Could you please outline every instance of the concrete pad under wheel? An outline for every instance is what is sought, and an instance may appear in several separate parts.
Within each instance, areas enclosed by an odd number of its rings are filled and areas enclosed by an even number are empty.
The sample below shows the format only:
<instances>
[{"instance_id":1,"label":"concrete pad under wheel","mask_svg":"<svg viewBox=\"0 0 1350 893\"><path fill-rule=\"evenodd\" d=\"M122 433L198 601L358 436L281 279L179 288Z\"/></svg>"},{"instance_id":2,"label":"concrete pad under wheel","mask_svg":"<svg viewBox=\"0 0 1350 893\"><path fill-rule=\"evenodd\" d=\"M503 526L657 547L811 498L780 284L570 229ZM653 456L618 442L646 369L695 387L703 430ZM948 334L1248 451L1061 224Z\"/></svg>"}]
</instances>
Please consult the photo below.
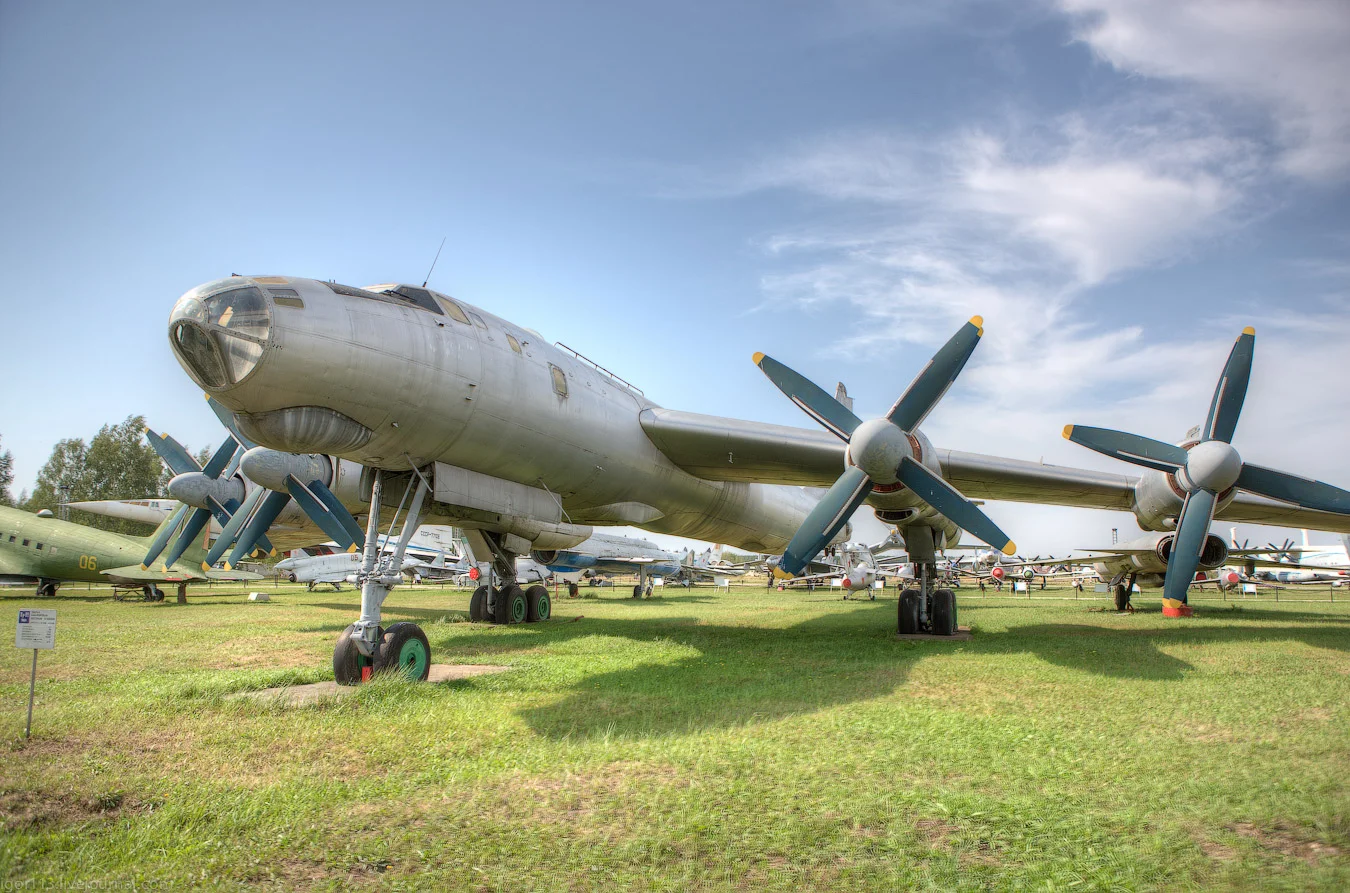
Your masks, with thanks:
<instances>
[{"instance_id":1,"label":"concrete pad under wheel","mask_svg":"<svg viewBox=\"0 0 1350 893\"><path fill-rule=\"evenodd\" d=\"M944 636L925 633L917 634L896 634L897 640L914 641L968 641L972 639L973 635L969 626L958 626L956 634L949 636Z\"/></svg>"},{"instance_id":2,"label":"concrete pad under wheel","mask_svg":"<svg viewBox=\"0 0 1350 893\"><path fill-rule=\"evenodd\" d=\"M330 698L349 694L357 690L360 686L340 686L335 681L330 680L310 684L276 687L258 691L242 692L231 697L246 698L258 701L277 701L286 706L302 706ZM503 672L511 667L496 665L457 665L433 664L429 669L428 683L438 683Z\"/></svg>"}]
</instances>

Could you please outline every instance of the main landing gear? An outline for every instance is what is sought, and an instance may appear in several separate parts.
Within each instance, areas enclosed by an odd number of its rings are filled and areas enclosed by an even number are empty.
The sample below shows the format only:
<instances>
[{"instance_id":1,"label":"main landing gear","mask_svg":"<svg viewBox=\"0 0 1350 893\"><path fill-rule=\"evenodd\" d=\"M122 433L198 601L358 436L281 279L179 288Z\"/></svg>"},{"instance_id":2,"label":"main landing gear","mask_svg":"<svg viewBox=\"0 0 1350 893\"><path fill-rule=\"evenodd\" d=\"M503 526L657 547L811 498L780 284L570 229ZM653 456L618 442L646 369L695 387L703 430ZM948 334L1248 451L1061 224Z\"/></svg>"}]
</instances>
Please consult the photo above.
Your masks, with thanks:
<instances>
[{"instance_id":1,"label":"main landing gear","mask_svg":"<svg viewBox=\"0 0 1350 893\"><path fill-rule=\"evenodd\" d=\"M1115 607L1118 612L1132 612L1131 599L1136 580L1136 574L1130 574L1127 578L1122 575L1113 580L1113 590Z\"/></svg>"},{"instance_id":2,"label":"main landing gear","mask_svg":"<svg viewBox=\"0 0 1350 893\"><path fill-rule=\"evenodd\" d=\"M427 479L414 468L416 489L403 522L397 546L392 554L383 554L378 542L383 481L378 470L374 474L362 567L358 577L361 586L362 602L360 619L341 632L334 650L333 665L336 682L342 685L354 685L367 681L376 673L400 672L412 680L426 680L429 674L431 650L424 632L414 623L398 622L385 629L380 622L383 601L402 578L400 570L407 545L417 528L423 503L430 489ZM402 499L395 513L395 521L404 504ZM415 482L410 479L409 490Z\"/></svg>"},{"instance_id":3,"label":"main landing gear","mask_svg":"<svg viewBox=\"0 0 1350 893\"><path fill-rule=\"evenodd\" d=\"M51 579L39 579L36 591L36 595L43 598L50 597L55 597L60 586L60 581Z\"/></svg>"},{"instance_id":4,"label":"main landing gear","mask_svg":"<svg viewBox=\"0 0 1350 893\"><path fill-rule=\"evenodd\" d=\"M958 630L957 604L954 592L950 589L935 587L939 578L936 565L933 528L915 525L904 529L906 548L915 566L917 588L908 588L901 593L898 605L898 633L902 635L927 634L946 636L955 635Z\"/></svg>"},{"instance_id":5,"label":"main landing gear","mask_svg":"<svg viewBox=\"0 0 1350 893\"><path fill-rule=\"evenodd\" d=\"M478 587L470 598L470 620L477 622L490 621L496 623L542 622L551 618L551 595L545 586L537 584L524 589L512 581L495 590L486 585Z\"/></svg>"}]
</instances>

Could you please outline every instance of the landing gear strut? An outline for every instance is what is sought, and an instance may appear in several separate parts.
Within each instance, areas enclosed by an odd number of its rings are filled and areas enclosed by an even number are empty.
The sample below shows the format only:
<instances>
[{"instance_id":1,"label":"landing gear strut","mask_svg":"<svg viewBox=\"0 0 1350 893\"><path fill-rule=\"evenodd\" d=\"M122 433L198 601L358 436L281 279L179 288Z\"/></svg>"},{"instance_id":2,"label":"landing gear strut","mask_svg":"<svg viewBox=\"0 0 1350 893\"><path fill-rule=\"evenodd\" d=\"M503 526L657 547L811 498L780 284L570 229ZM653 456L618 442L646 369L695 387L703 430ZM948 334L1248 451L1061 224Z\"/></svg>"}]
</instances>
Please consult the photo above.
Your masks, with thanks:
<instances>
[{"instance_id":1,"label":"landing gear strut","mask_svg":"<svg viewBox=\"0 0 1350 893\"><path fill-rule=\"evenodd\" d=\"M1114 582L1114 599L1116 610L1123 613L1132 610L1131 599L1136 580L1136 574L1131 574L1125 579L1118 577Z\"/></svg>"},{"instance_id":2,"label":"landing gear strut","mask_svg":"<svg viewBox=\"0 0 1350 893\"><path fill-rule=\"evenodd\" d=\"M914 563L916 588L903 590L898 605L898 633L904 635L925 633L944 636L954 636L958 630L956 597L953 591L945 588L936 588L939 580L936 563L934 533L932 528L920 525L912 525L904 529L903 535L910 559Z\"/></svg>"},{"instance_id":3,"label":"landing gear strut","mask_svg":"<svg viewBox=\"0 0 1350 893\"><path fill-rule=\"evenodd\" d=\"M515 554L507 547L508 535L482 530L466 530L465 533L476 561L486 553L491 556L491 572L488 585L479 586L471 596L469 609L470 619L477 622L486 621L502 624L543 621L551 617L551 597L546 587L537 584L525 589L517 582L515 567ZM571 584L571 595L576 595L575 584ZM494 581L499 582L496 588L489 584Z\"/></svg>"},{"instance_id":4,"label":"landing gear strut","mask_svg":"<svg viewBox=\"0 0 1350 893\"><path fill-rule=\"evenodd\" d=\"M415 623L398 622L386 629L380 625L382 603L402 578L400 570L407 545L417 528L423 503L430 489L429 482L414 468L416 489L402 525L396 549L392 555L383 555L379 545L380 514L383 491L380 471L374 473L362 566L358 579L361 585L362 602L360 619L341 632L334 650L333 663L335 678L340 685L352 685L367 681L373 673L399 671L414 680L426 680L430 666L430 647L424 634ZM395 522L403 505L402 499L395 513Z\"/></svg>"},{"instance_id":5,"label":"landing gear strut","mask_svg":"<svg viewBox=\"0 0 1350 893\"><path fill-rule=\"evenodd\" d=\"M39 597L55 597L60 585L60 581L49 579L40 579L37 586L36 595Z\"/></svg>"}]
</instances>

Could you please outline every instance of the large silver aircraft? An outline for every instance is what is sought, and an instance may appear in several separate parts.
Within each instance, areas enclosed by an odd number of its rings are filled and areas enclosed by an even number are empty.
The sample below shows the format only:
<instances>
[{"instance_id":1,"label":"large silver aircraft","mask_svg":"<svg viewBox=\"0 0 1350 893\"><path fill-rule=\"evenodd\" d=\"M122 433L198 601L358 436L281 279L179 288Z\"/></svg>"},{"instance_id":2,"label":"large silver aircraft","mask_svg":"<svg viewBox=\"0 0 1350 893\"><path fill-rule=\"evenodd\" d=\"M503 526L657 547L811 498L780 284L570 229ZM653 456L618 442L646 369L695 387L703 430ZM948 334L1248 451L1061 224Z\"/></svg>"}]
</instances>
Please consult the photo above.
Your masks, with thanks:
<instances>
[{"instance_id":1,"label":"large silver aircraft","mask_svg":"<svg viewBox=\"0 0 1350 893\"><path fill-rule=\"evenodd\" d=\"M933 588L936 546L958 543L962 529L1010 555L1014 545L966 496L1133 511L1147 529L1171 530L1183 500L1164 481L937 449L918 428L948 389L983 335L982 320L974 317L938 352L885 416L863 421L831 395L771 358L758 354L754 361L776 386L825 428L824 432L664 409L636 388L572 350L479 308L420 286L396 285L357 288L318 280L279 276L233 277L202 284L179 298L168 321L169 342L184 370L222 406L238 435L255 446L239 465L262 486L338 513L331 497L350 461L364 467L354 487L369 511L365 538L377 536L384 508L415 522L426 512L463 528L477 560L491 559L498 586L485 586L491 606L502 600L509 618L526 615L526 597L515 582L514 557L535 550L564 549L586 540L593 525L620 524L731 545L751 552L783 552L780 569L793 575L823 547L849 539L848 517L865 501L900 531L920 586L900 600L900 628L949 634L955 630L954 595ZM429 652L424 635L411 624L380 627L380 608L398 574L378 563L379 549L366 549L361 618L340 636L333 663L339 681L354 681L386 667L424 675ZM1350 532L1348 516L1242 492L1215 508L1224 519ZM251 520L233 532L237 550L251 548L268 525ZM830 487L822 498L801 488Z\"/></svg>"}]
</instances>

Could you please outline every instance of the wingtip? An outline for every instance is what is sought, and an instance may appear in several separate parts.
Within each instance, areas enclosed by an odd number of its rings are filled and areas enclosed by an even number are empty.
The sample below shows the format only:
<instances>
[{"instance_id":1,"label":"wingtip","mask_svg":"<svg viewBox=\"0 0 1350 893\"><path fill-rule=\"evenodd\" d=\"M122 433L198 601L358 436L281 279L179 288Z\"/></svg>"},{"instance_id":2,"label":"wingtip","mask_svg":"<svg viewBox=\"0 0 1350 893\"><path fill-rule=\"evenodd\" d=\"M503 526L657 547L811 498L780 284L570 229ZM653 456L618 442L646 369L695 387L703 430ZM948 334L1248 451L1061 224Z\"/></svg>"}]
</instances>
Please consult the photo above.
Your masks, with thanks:
<instances>
[{"instance_id":1,"label":"wingtip","mask_svg":"<svg viewBox=\"0 0 1350 893\"><path fill-rule=\"evenodd\" d=\"M762 352L755 352L752 356L753 361L758 367L766 355Z\"/></svg>"},{"instance_id":2,"label":"wingtip","mask_svg":"<svg viewBox=\"0 0 1350 893\"><path fill-rule=\"evenodd\" d=\"M1242 335L1248 335L1255 336L1255 328L1252 326L1246 326L1242 331Z\"/></svg>"},{"instance_id":3,"label":"wingtip","mask_svg":"<svg viewBox=\"0 0 1350 893\"><path fill-rule=\"evenodd\" d=\"M1069 425L1065 425L1062 431L1062 435L1064 439L1072 439L1073 430L1075 426L1071 424L1067 424Z\"/></svg>"},{"instance_id":4,"label":"wingtip","mask_svg":"<svg viewBox=\"0 0 1350 893\"><path fill-rule=\"evenodd\" d=\"M1017 550L1014 542L1010 540L1002 549L1002 553L1008 556L1012 556L1015 555Z\"/></svg>"}]
</instances>

